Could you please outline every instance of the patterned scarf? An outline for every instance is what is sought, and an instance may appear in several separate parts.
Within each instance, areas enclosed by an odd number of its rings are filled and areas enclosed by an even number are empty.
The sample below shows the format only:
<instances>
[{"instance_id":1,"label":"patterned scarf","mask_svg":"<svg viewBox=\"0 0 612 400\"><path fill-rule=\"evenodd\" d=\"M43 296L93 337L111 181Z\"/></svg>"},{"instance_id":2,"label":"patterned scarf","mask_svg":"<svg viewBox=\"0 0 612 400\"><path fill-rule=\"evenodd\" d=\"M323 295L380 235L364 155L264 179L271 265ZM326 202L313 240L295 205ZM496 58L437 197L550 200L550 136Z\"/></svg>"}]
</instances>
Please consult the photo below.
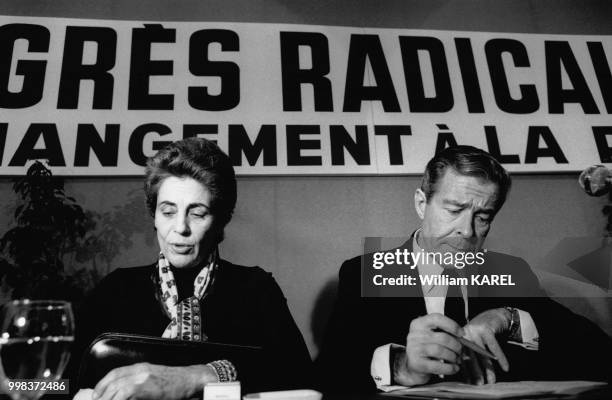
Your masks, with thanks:
<instances>
[{"instance_id":1,"label":"patterned scarf","mask_svg":"<svg viewBox=\"0 0 612 400\"><path fill-rule=\"evenodd\" d=\"M205 266L201 269L194 282L194 295L179 302L176 282L169 262L160 251L158 262L159 283L161 287L162 300L165 308L172 320L163 333L162 337L193 341L206 341L208 338L202 330L202 321L200 305L200 301L204 296L212 280L218 265L218 251L215 249L210 255Z\"/></svg>"}]
</instances>

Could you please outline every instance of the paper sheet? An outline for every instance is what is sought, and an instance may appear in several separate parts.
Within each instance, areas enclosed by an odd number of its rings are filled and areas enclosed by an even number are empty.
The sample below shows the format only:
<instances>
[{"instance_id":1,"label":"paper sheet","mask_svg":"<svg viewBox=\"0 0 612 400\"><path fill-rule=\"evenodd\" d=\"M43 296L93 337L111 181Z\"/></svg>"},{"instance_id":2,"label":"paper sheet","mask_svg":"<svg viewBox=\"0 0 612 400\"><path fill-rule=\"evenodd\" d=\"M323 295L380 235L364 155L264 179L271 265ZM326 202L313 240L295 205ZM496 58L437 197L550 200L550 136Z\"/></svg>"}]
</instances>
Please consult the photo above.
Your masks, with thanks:
<instances>
[{"instance_id":1,"label":"paper sheet","mask_svg":"<svg viewBox=\"0 0 612 400\"><path fill-rule=\"evenodd\" d=\"M554 395L575 394L592 389L602 387L607 384L602 382L582 381L520 381L518 382L501 382L493 384L479 385L481 386L455 382L445 382L411 388L401 387L396 386L385 394L399 396L410 396L437 397L461 399L465 398L484 399L498 399L518 397L529 397L545 395Z\"/></svg>"}]
</instances>

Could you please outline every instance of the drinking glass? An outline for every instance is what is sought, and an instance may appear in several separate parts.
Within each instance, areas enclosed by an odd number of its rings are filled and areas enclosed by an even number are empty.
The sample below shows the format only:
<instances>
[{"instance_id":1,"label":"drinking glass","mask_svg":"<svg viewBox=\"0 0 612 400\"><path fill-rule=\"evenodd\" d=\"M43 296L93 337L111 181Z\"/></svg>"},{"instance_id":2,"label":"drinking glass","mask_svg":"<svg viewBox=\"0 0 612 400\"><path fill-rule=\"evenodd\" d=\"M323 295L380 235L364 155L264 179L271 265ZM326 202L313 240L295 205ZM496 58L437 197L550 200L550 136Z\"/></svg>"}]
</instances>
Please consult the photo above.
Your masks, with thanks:
<instances>
[{"instance_id":1,"label":"drinking glass","mask_svg":"<svg viewBox=\"0 0 612 400\"><path fill-rule=\"evenodd\" d=\"M36 400L49 390L15 390L14 381L28 379L40 381L51 381L60 379L70 355L70 346L74 339L74 318L70 303L62 301L42 300L16 300L5 304L0 315L1 328L0 333L0 383L4 392L14 400Z\"/></svg>"}]
</instances>

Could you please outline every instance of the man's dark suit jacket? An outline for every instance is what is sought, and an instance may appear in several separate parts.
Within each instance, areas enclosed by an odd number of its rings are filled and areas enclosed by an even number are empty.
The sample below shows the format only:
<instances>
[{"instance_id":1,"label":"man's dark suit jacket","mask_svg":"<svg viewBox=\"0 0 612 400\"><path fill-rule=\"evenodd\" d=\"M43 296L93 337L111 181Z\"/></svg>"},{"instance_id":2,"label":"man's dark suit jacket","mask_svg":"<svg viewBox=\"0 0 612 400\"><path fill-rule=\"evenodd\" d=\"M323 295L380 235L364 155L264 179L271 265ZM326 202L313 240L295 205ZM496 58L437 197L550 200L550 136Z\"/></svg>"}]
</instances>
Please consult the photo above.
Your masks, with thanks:
<instances>
[{"instance_id":1,"label":"man's dark suit jacket","mask_svg":"<svg viewBox=\"0 0 612 400\"><path fill-rule=\"evenodd\" d=\"M582 379L610 381L612 374L608 355L612 354L612 340L600 329L587 319L577 315L545 296L539 285L538 280L524 260L499 253L488 252L486 262L480 273L495 274L511 274L518 285L514 288L493 288L491 292L481 286L476 297L469 297L469 318L473 317L486 310L501 307L514 307L530 313L536 325L539 335L539 351L530 350L498 340L510 362L510 370L507 374L496 367L497 381L520 380L533 380ZM319 388L325 392L353 390L357 392L371 392L377 390L370 373L370 366L374 350L381 345L393 343L405 346L411 320L427 314L421 285L404 287L409 297L361 297L361 267L363 259L367 280L371 277L372 254L347 260L340 268L338 292L336 301L315 367ZM418 277L418 270L392 265L383 268L397 269L401 268L403 272ZM412 237L403 247L412 250ZM517 288L522 291L518 297L511 294Z\"/></svg>"}]
</instances>

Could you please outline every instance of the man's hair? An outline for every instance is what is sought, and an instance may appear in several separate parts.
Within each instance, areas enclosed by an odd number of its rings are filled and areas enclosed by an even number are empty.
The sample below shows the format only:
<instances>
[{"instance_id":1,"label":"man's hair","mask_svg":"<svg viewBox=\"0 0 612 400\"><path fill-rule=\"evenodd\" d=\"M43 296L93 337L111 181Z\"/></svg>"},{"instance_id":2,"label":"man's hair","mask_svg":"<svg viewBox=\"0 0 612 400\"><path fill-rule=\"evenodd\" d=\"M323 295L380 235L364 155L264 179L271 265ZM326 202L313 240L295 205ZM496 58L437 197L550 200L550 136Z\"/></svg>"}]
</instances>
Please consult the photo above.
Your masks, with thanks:
<instances>
[{"instance_id":1,"label":"man's hair","mask_svg":"<svg viewBox=\"0 0 612 400\"><path fill-rule=\"evenodd\" d=\"M424 175L421 182L421 189L424 193L428 203L436 191L438 181L442 178L449 167L459 174L477 178L496 184L498 189L498 196L495 207L499 210L502 206L511 187L511 179L509 174L494 157L485 151L472 146L458 145L443 150L436 154L427 164Z\"/></svg>"},{"instance_id":2,"label":"man's hair","mask_svg":"<svg viewBox=\"0 0 612 400\"><path fill-rule=\"evenodd\" d=\"M172 176L182 178L189 177L199 182L207 188L211 195L210 211L218 220L222 229L230 221L236 204L237 193L235 173L230 159L216 144L205 139L193 137L172 143L165 147L152 157L148 158L146 165L144 186L147 208L153 217L157 206L157 197L159 189L165 179Z\"/></svg>"}]
</instances>

